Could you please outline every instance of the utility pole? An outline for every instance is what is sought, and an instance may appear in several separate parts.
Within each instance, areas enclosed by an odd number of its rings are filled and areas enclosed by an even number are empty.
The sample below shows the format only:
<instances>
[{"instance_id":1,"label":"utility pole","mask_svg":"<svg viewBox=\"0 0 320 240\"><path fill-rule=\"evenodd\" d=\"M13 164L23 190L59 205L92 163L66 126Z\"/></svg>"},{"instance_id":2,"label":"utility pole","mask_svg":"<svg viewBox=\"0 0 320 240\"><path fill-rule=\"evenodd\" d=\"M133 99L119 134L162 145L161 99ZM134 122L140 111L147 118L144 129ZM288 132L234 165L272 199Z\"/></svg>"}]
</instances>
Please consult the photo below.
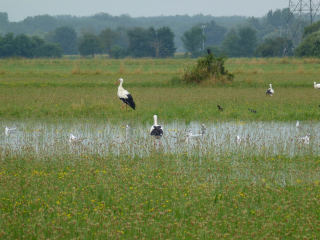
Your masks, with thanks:
<instances>
[{"instance_id":1,"label":"utility pole","mask_svg":"<svg viewBox=\"0 0 320 240\"><path fill-rule=\"evenodd\" d=\"M201 27L203 30L203 34L204 36L204 31L205 25L202 25ZM204 38L203 40L203 51L204 49Z\"/></svg>"},{"instance_id":2,"label":"utility pole","mask_svg":"<svg viewBox=\"0 0 320 240\"><path fill-rule=\"evenodd\" d=\"M307 24L312 24L314 19L320 12L320 2L316 3L313 2L315 1L309 0L301 0L297 1L289 0L289 12L287 20L286 33L286 38L291 40L293 45L293 46L292 50L287 48L286 53L287 55L290 51L294 51L294 47L295 49L302 41L302 35L303 29L302 31L303 24L304 26ZM291 24L293 20L298 20L298 24L294 24L296 25L294 26Z\"/></svg>"}]
</instances>

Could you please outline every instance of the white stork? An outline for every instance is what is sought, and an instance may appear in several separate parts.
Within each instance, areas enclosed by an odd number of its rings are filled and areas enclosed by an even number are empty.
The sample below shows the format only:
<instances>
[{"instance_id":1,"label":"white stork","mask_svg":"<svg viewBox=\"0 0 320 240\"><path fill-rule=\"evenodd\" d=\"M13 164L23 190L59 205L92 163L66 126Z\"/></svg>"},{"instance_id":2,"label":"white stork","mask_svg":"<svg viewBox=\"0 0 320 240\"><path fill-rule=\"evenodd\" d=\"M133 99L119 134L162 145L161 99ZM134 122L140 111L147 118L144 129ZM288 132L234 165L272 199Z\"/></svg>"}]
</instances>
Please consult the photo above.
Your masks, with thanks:
<instances>
[{"instance_id":1,"label":"white stork","mask_svg":"<svg viewBox=\"0 0 320 240\"><path fill-rule=\"evenodd\" d=\"M15 128L9 128L5 126L4 127L5 131L5 135L7 136L11 135L9 134L13 132L16 130L16 126Z\"/></svg>"},{"instance_id":2,"label":"white stork","mask_svg":"<svg viewBox=\"0 0 320 240\"><path fill-rule=\"evenodd\" d=\"M201 133L204 134L205 134L206 130L206 127L204 123L203 123L201 127Z\"/></svg>"},{"instance_id":3,"label":"white stork","mask_svg":"<svg viewBox=\"0 0 320 240\"><path fill-rule=\"evenodd\" d=\"M127 90L126 91L123 87L122 88L123 80L121 77L116 84L118 84L120 81L120 85L119 85L117 94L121 101L126 104L126 111L127 109L127 105L128 105L134 109L135 111L135 104L133 100L133 98ZM122 103L122 107L123 109L123 105Z\"/></svg>"},{"instance_id":4,"label":"white stork","mask_svg":"<svg viewBox=\"0 0 320 240\"><path fill-rule=\"evenodd\" d=\"M76 136L72 134L69 134L69 142L72 143L77 143L81 142L86 138L83 138Z\"/></svg>"},{"instance_id":5,"label":"white stork","mask_svg":"<svg viewBox=\"0 0 320 240\"><path fill-rule=\"evenodd\" d=\"M242 144L242 143L246 142L246 138L243 138L239 136L236 136L236 141L238 145Z\"/></svg>"},{"instance_id":6,"label":"white stork","mask_svg":"<svg viewBox=\"0 0 320 240\"><path fill-rule=\"evenodd\" d=\"M274 93L274 89L272 89L272 84L270 84L270 88L268 90L267 88L266 95L268 95L272 96Z\"/></svg>"},{"instance_id":7,"label":"white stork","mask_svg":"<svg viewBox=\"0 0 320 240\"><path fill-rule=\"evenodd\" d=\"M150 135L155 137L156 139L160 139L163 135L163 130L162 126L157 124L157 115L155 115L153 116L154 120L154 124L151 128L150 131Z\"/></svg>"},{"instance_id":8,"label":"white stork","mask_svg":"<svg viewBox=\"0 0 320 240\"><path fill-rule=\"evenodd\" d=\"M318 82L318 85L315 81L314 83L314 88L316 89L320 89L320 84Z\"/></svg>"},{"instance_id":9,"label":"white stork","mask_svg":"<svg viewBox=\"0 0 320 240\"><path fill-rule=\"evenodd\" d=\"M296 123L296 129L298 129L302 128L298 120Z\"/></svg>"},{"instance_id":10,"label":"white stork","mask_svg":"<svg viewBox=\"0 0 320 240\"><path fill-rule=\"evenodd\" d=\"M308 134L304 137L297 138L297 140L304 143L305 144L309 144L310 138L310 134Z\"/></svg>"}]
</instances>

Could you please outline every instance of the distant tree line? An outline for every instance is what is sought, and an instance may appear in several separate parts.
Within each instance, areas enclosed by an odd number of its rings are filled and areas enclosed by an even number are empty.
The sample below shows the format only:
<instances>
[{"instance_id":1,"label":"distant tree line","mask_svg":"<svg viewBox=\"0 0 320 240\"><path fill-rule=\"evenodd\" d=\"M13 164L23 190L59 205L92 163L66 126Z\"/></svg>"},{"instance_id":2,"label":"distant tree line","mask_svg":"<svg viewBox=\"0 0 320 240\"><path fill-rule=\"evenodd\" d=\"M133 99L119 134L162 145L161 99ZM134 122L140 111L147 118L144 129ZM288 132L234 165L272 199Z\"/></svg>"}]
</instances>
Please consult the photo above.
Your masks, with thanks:
<instances>
[{"instance_id":1,"label":"distant tree line","mask_svg":"<svg viewBox=\"0 0 320 240\"><path fill-rule=\"evenodd\" d=\"M198 15L191 17L186 15L180 16L137 18L132 18L128 15L114 16L105 13L101 13L88 17L76 17L68 15L62 15L53 17L48 15L29 17L18 23L9 23L7 13L0 12L0 57L5 57L17 55L27 57L50 56L58 57L64 54L72 55L77 54L85 56L93 56L97 54L107 53L112 58L121 58L129 56L137 58L142 57L162 58L173 57L175 52L179 49L191 54L191 57L198 57L206 53L207 48L216 56L223 54L232 57L282 57L285 51L291 55L302 56L317 56L318 42L316 33L320 28L320 22L308 26L308 22L303 22L305 27L303 44L295 49L291 41L285 38L284 31L286 27L289 9L285 9L270 10L263 18L248 17L250 18L232 16L232 17L215 18L211 16ZM297 26L298 20L292 17L288 26L293 29ZM156 28L160 23L170 25L170 28L161 26ZM14 47L14 51L8 54L9 45ZM26 34L18 34L14 37L14 33L21 32L23 28ZM7 29L11 29L13 33L7 34ZM14 41L8 45L10 36ZM22 51L23 46L28 46L26 51ZM48 53L44 53L44 49L48 49ZM173 24L175 31L171 28ZM22 47L18 46L20 42Z\"/></svg>"},{"instance_id":2,"label":"distant tree line","mask_svg":"<svg viewBox=\"0 0 320 240\"><path fill-rule=\"evenodd\" d=\"M14 57L16 56L28 58L39 57L62 57L63 50L59 44L51 43L47 43L42 39L36 36L29 37L24 34L20 34L14 37L13 33L7 33L4 37L0 36L0 56L4 58L9 57Z\"/></svg>"}]
</instances>

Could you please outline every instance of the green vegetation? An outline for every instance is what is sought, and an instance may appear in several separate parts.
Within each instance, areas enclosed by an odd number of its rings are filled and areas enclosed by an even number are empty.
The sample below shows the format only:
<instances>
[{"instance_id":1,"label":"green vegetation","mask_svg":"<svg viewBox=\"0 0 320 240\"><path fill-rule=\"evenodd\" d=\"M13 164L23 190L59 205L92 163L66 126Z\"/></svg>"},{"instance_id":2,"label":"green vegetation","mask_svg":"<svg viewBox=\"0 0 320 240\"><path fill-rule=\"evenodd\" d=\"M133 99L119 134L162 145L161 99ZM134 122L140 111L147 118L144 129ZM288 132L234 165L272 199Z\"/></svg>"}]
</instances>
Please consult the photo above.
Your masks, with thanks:
<instances>
[{"instance_id":1,"label":"green vegetation","mask_svg":"<svg viewBox=\"0 0 320 240\"><path fill-rule=\"evenodd\" d=\"M282 238L319 239L320 200L319 183L320 158L313 155L314 147L297 145L301 150L299 156L274 155L270 149L262 148L262 152L252 154L254 150L247 146L239 146L235 149L220 149L218 156L209 147L200 157L201 145L191 145L188 153L188 145L183 145L177 154L166 153L161 144L155 146L149 139L144 141L140 139L137 148L147 149L148 156L132 155L125 150L128 143L113 141L107 145L109 150L113 145L124 146L115 157L110 150L107 155L91 154L90 145L70 147L64 135L57 142L57 147L51 156L27 145L34 138L25 139L27 147L16 152L5 145L0 145L0 239L45 239L49 238L66 239L74 238L83 239L210 239L229 239ZM317 121L320 117L319 92L312 87L320 71L319 59L272 58L268 59L228 59L225 63L226 68L235 75L235 79L227 84L205 81L196 86L173 83L172 76L181 76L186 68L195 66L198 61L190 59L137 59L111 60L101 57L92 59L0 59L0 116L7 121L29 118L33 121L43 120L55 122L76 121L117 123L121 122L152 123L152 115L158 114L162 124L177 121L203 121L209 123L220 121ZM121 111L121 103L116 94L118 88L114 84L121 76L124 80L124 86L134 97L137 107L136 111ZM275 91L274 97L265 96L265 92L271 82ZM217 103L225 109L222 113L216 107ZM247 108L258 110L253 115ZM49 143L43 141L44 148L49 147ZM33 129L39 133L46 134L40 129ZM1 134L1 138L11 139ZM23 130L28 134L31 129Z\"/></svg>"},{"instance_id":2,"label":"green vegetation","mask_svg":"<svg viewBox=\"0 0 320 240\"><path fill-rule=\"evenodd\" d=\"M234 75L230 73L225 69L225 65L226 57L221 56L217 58L214 57L214 54L209 53L204 57L202 57L197 60L197 65L193 67L188 67L182 76L181 81L188 84L196 83L198 84L203 82L208 81L212 84L217 83L226 83L234 79Z\"/></svg>"},{"instance_id":3,"label":"green vegetation","mask_svg":"<svg viewBox=\"0 0 320 240\"><path fill-rule=\"evenodd\" d=\"M28 239L34 238L41 239L51 238L68 239L72 238L89 239L128 239L175 238L179 239L238 238L242 239L271 238L294 238L317 239L319 235L320 200L318 175L320 159L309 156L290 158L284 156L270 157L256 157L226 153L223 157L218 159L213 156L202 157L200 165L198 158L187 154L165 155L156 151L149 156L142 158L138 157L131 159L125 156L116 157L82 156L72 155L41 159L30 156L5 157L0 163L0 210L1 214L0 225L1 238L14 239L24 237Z\"/></svg>"},{"instance_id":4,"label":"green vegetation","mask_svg":"<svg viewBox=\"0 0 320 240\"><path fill-rule=\"evenodd\" d=\"M76 60L60 59L45 60L39 59L23 59L19 60L9 59L0 61L0 93L2 97L2 103L0 107L0 117L6 118L96 118L116 121L120 118L143 122L151 120L149 116L157 113L166 121L182 120L187 122L194 121L207 121L260 120L269 121L273 120L286 121L295 119L304 120L318 120L320 116L318 93L312 86L320 71L318 59L291 59L287 58L279 59L228 59L225 65L229 72L235 74L235 78L231 84L204 82L198 86L185 86L172 82L172 76L181 76L186 68L196 66L197 60L169 59L162 60L146 59L107 60L96 58L92 60L80 59ZM137 111L120 112L121 103L116 94L117 88L114 84L121 76L124 80L124 86L132 95L137 105ZM265 92L271 82L275 91L274 97L266 97ZM259 112L254 115L248 113L247 108L255 108ZM217 103L226 109L222 114L216 108Z\"/></svg>"}]
</instances>

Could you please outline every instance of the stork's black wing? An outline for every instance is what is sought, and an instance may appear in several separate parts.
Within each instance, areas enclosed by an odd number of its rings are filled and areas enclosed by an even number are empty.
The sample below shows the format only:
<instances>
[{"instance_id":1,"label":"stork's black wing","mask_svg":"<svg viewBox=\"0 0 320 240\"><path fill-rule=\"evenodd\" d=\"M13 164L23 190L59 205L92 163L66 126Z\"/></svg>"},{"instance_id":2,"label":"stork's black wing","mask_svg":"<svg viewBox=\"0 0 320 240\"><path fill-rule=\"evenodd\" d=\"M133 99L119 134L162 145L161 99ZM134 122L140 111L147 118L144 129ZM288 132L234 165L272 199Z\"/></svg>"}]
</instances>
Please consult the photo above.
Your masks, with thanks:
<instances>
[{"instance_id":1,"label":"stork's black wing","mask_svg":"<svg viewBox=\"0 0 320 240\"><path fill-rule=\"evenodd\" d=\"M153 136L162 136L163 135L163 131L161 126L153 126L153 128L150 134Z\"/></svg>"},{"instance_id":2,"label":"stork's black wing","mask_svg":"<svg viewBox=\"0 0 320 240\"><path fill-rule=\"evenodd\" d=\"M135 104L133 100L133 97L129 94L126 96L129 98L120 98L120 100L121 100L126 104L133 108L135 111Z\"/></svg>"}]
</instances>

